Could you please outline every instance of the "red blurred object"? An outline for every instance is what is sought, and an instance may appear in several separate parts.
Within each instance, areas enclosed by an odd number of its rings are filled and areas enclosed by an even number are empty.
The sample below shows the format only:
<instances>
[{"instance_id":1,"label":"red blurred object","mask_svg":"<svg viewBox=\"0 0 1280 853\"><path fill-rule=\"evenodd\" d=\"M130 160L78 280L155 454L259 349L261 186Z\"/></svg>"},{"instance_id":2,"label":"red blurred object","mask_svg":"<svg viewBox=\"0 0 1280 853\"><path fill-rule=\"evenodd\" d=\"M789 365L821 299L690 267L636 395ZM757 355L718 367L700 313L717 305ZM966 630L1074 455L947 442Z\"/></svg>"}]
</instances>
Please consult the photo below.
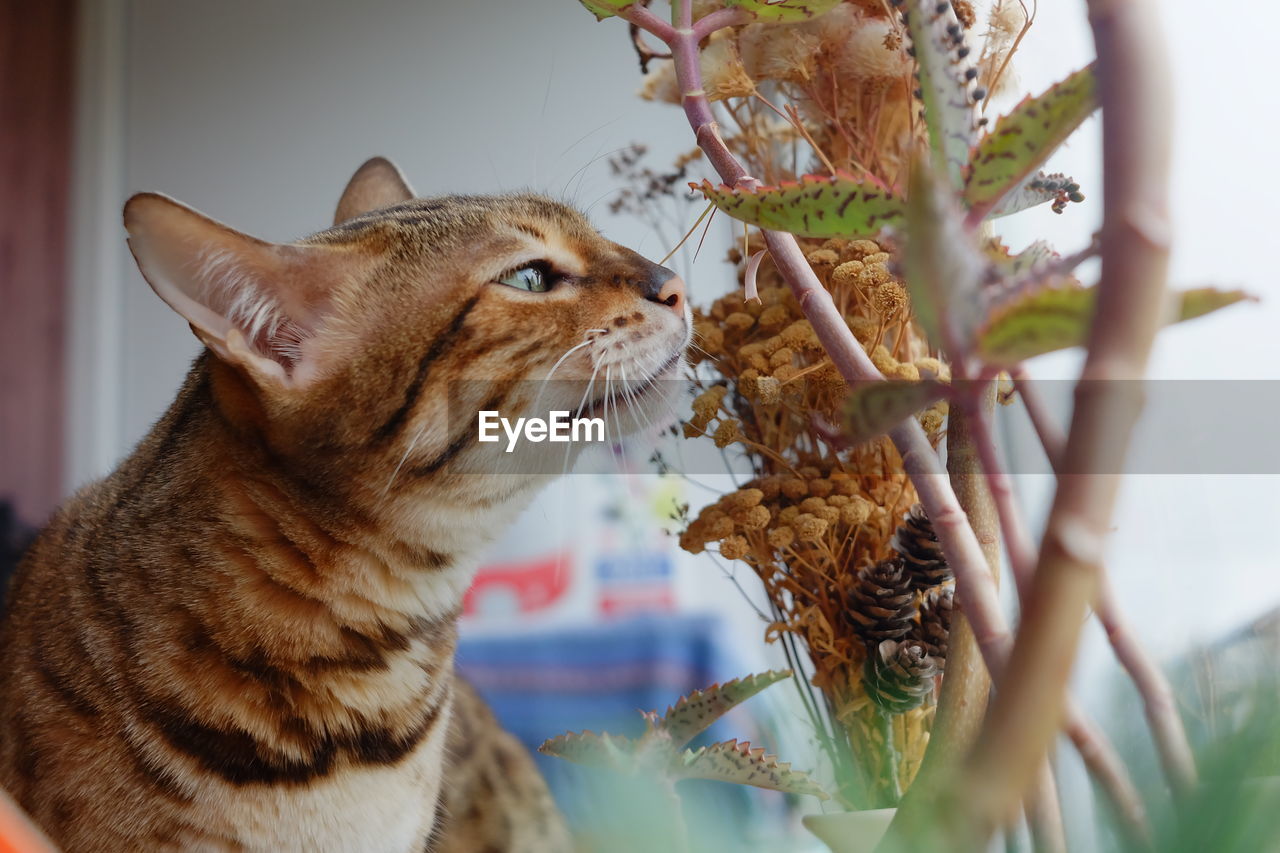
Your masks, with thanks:
<instances>
[{"instance_id":1,"label":"red blurred object","mask_svg":"<svg viewBox=\"0 0 1280 853\"><path fill-rule=\"evenodd\" d=\"M600 601L600 609L606 616L617 617L635 613L649 613L657 611L673 611L675 607L674 591L668 586L645 585L632 587L619 587L611 588L601 594Z\"/></svg>"},{"instance_id":2,"label":"red blurred object","mask_svg":"<svg viewBox=\"0 0 1280 853\"><path fill-rule=\"evenodd\" d=\"M464 616L481 616L508 613L533 613L548 608L564 595L571 581L572 559L569 551L561 551L533 561L512 562L491 564L481 568L464 598Z\"/></svg>"},{"instance_id":3,"label":"red blurred object","mask_svg":"<svg viewBox=\"0 0 1280 853\"><path fill-rule=\"evenodd\" d=\"M57 849L37 827L7 793L0 789L0 853L57 853Z\"/></svg>"}]
</instances>

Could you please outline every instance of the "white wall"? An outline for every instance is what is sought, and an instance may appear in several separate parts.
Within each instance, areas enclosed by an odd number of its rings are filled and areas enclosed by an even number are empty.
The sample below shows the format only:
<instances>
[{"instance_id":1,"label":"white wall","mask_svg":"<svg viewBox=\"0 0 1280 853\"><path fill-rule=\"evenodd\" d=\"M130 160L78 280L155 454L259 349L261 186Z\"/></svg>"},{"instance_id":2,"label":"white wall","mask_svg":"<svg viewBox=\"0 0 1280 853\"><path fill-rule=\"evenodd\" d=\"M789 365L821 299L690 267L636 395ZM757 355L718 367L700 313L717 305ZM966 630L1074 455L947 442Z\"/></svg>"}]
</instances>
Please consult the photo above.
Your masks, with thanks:
<instances>
[{"instance_id":1,"label":"white wall","mask_svg":"<svg viewBox=\"0 0 1280 853\"><path fill-rule=\"evenodd\" d=\"M328 226L337 195L356 166L373 154L387 154L400 164L419 193L488 192L529 188L568 198L587 208L608 235L657 258L669 249L633 218L608 216L609 195L618 185L604 162L610 153L637 140L653 143L655 167L665 166L690 140L677 112L632 98L640 77L621 22L599 22L572 0L534 2L387 0L353 3L334 0L92 0L81 57L93 65L81 78L90 93L83 104L78 274L80 308L118 293L80 318L70 483L105 473L165 408L198 346L187 328L145 285L125 250L118 212L129 192L162 191L266 240L286 240ZM702 260L718 274L721 251L708 251ZM104 324L112 327L95 352L84 339L104 332ZM97 391L97 411L86 410L85 397Z\"/></svg>"}]
</instances>

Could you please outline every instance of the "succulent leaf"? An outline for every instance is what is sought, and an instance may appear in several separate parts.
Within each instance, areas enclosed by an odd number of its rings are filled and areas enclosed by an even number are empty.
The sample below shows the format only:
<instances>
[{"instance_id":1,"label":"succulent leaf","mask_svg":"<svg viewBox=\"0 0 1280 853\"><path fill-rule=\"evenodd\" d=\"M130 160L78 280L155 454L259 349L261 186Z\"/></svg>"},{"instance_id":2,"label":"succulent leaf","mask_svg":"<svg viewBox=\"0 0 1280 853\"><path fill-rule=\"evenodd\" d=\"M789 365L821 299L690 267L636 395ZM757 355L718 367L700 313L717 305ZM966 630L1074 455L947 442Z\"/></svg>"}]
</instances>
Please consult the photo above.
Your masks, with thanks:
<instances>
[{"instance_id":1,"label":"succulent leaf","mask_svg":"<svg viewBox=\"0 0 1280 853\"><path fill-rule=\"evenodd\" d=\"M1242 301L1257 301L1256 297L1242 290L1225 290L1209 287L1192 289L1178 293L1178 309L1172 322L1180 322L1196 318Z\"/></svg>"},{"instance_id":2,"label":"succulent leaf","mask_svg":"<svg viewBox=\"0 0 1280 853\"><path fill-rule=\"evenodd\" d=\"M635 742L625 737L606 733L597 734L589 730L582 732L570 732L545 741L539 748L539 752L561 758L579 764L618 770L627 770L634 766Z\"/></svg>"},{"instance_id":3,"label":"succulent leaf","mask_svg":"<svg viewBox=\"0 0 1280 853\"><path fill-rule=\"evenodd\" d=\"M1042 354L1083 344L1086 339L1095 304L1096 287L1069 286L1051 287L1028 293L997 309L977 338L977 352L989 365L1008 366ZM1191 319L1254 297L1242 291L1201 288L1173 294L1175 308L1171 316L1171 323Z\"/></svg>"},{"instance_id":4,"label":"succulent leaf","mask_svg":"<svg viewBox=\"0 0 1280 853\"><path fill-rule=\"evenodd\" d=\"M704 690L696 690L678 700L674 706L669 707L661 719L651 724L655 730L668 736L674 746L682 746L735 706L772 685L791 676L791 670L771 670L709 687Z\"/></svg>"},{"instance_id":5,"label":"succulent leaf","mask_svg":"<svg viewBox=\"0 0 1280 853\"><path fill-rule=\"evenodd\" d=\"M779 762L775 756L767 755L763 748L752 749L749 743L729 740L695 750L687 750L673 759L667 774L674 779L708 779L748 785L795 794L809 794L825 801L830 796L804 772L792 770L789 763Z\"/></svg>"},{"instance_id":6,"label":"succulent leaf","mask_svg":"<svg viewBox=\"0 0 1280 853\"><path fill-rule=\"evenodd\" d=\"M762 228L789 232L799 236L820 238L873 236L885 227L902 223L907 205L885 188L874 183L860 180L844 172L832 176L806 175L798 182L786 182L779 186L745 190L732 188L726 185L715 186L709 181L689 184L731 217Z\"/></svg>"},{"instance_id":7,"label":"succulent leaf","mask_svg":"<svg viewBox=\"0 0 1280 853\"><path fill-rule=\"evenodd\" d=\"M976 103L967 74L968 66L962 55L962 29L950 3L939 3L934 0L908 0L905 6L907 28L915 53L918 70L919 91L924 107L924 117L935 161L940 167L945 163L945 172L952 186L958 189L963 186L964 175L977 134Z\"/></svg>"},{"instance_id":8,"label":"succulent leaf","mask_svg":"<svg viewBox=\"0 0 1280 853\"><path fill-rule=\"evenodd\" d=\"M1026 98L1009 113L998 120L990 131L979 142L973 153L963 198L975 216L1002 215L1054 198L1053 194L1030 189L1028 179L1078 126L1097 108L1095 76L1091 64L1067 77L1038 96ZM1021 192L1026 198L1006 199L1016 191Z\"/></svg>"},{"instance_id":9,"label":"succulent leaf","mask_svg":"<svg viewBox=\"0 0 1280 853\"><path fill-rule=\"evenodd\" d=\"M983 317L979 290L990 264L975 243L973 234L966 229L953 192L921 158L912 163L906 221L906 246L903 255L903 270L915 314L931 339L945 345L967 349Z\"/></svg>"},{"instance_id":10,"label":"succulent leaf","mask_svg":"<svg viewBox=\"0 0 1280 853\"><path fill-rule=\"evenodd\" d=\"M1016 254L1010 254L1006 251L997 259L997 263L1005 277L1015 279L1031 274L1035 270L1043 268L1059 255L1048 242L1043 240L1036 240L1031 243L1022 251Z\"/></svg>"},{"instance_id":11,"label":"succulent leaf","mask_svg":"<svg viewBox=\"0 0 1280 853\"><path fill-rule=\"evenodd\" d=\"M596 16L597 20L602 20L614 16L626 8L634 4L637 0L578 0L582 5Z\"/></svg>"},{"instance_id":12,"label":"succulent leaf","mask_svg":"<svg viewBox=\"0 0 1280 853\"><path fill-rule=\"evenodd\" d=\"M803 20L823 14L838 5L843 0L726 0L726 6L741 8L751 13L757 20L782 22Z\"/></svg>"},{"instance_id":13,"label":"succulent leaf","mask_svg":"<svg viewBox=\"0 0 1280 853\"><path fill-rule=\"evenodd\" d=\"M868 441L884 434L904 419L926 408L946 396L947 386L935 380L925 380L917 382L891 380L880 382L868 382L854 389L847 398L844 409L846 430L850 441L855 444Z\"/></svg>"}]
</instances>

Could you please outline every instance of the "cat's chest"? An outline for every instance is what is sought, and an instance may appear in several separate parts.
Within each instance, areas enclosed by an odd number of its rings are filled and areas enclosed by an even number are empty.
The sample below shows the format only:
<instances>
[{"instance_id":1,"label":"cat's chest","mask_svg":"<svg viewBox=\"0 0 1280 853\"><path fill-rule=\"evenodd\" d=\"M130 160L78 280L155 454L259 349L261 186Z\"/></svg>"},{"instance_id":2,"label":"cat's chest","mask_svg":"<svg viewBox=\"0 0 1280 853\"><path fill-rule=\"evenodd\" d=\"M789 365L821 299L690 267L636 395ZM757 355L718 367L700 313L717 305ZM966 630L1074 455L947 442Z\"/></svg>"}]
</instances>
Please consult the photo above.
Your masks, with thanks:
<instances>
[{"instance_id":1,"label":"cat's chest","mask_svg":"<svg viewBox=\"0 0 1280 853\"><path fill-rule=\"evenodd\" d=\"M235 827L235 834L251 853L417 853L422 850L435 820L443 760L443 734L447 726L441 726L421 747L394 766L353 768L305 785L232 792L222 816Z\"/></svg>"}]
</instances>

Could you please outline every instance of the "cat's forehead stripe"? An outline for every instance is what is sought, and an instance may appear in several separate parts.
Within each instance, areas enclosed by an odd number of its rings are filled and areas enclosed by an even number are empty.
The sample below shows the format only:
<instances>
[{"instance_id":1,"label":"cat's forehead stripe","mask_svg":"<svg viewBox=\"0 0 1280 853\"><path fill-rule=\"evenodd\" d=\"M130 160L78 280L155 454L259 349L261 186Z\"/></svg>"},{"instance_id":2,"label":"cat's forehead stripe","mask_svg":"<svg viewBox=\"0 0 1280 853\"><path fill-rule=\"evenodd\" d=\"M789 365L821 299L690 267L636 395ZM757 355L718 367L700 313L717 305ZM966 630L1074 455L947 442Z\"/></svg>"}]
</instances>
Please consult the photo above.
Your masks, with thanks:
<instances>
[{"instance_id":1,"label":"cat's forehead stripe","mask_svg":"<svg viewBox=\"0 0 1280 853\"><path fill-rule=\"evenodd\" d=\"M391 207L370 211L315 235L312 239L353 238L368 230L375 230L388 224L427 229L442 237L463 229L476 227L495 217L500 217L509 224L540 241L547 241L549 237L546 229L528 220L536 220L568 233L595 232L587 220L575 210L549 198L533 195L510 195L506 196L449 196L415 199Z\"/></svg>"}]
</instances>

